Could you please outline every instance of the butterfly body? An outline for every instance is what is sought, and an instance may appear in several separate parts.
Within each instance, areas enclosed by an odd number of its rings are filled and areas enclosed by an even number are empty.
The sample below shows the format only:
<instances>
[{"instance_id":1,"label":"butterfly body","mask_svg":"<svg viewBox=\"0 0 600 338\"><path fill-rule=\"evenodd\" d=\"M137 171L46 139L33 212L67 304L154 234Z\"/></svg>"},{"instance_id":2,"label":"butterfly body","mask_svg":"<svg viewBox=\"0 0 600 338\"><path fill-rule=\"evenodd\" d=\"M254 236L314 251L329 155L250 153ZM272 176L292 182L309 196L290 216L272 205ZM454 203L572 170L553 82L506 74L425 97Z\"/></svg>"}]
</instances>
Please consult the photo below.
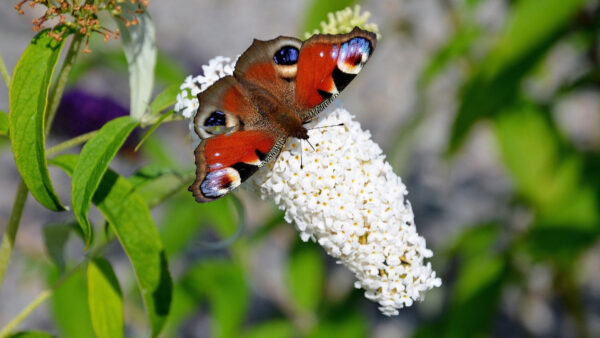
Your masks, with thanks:
<instances>
[{"instance_id":1,"label":"butterfly body","mask_svg":"<svg viewBox=\"0 0 600 338\"><path fill-rule=\"evenodd\" d=\"M308 130L303 126L332 102L362 68L375 48L376 36L372 33L356 28L351 33L336 35L316 35L303 42L297 39L283 36L267 41L254 40L252 44L239 58L232 76L223 77L206 90L198 95L200 105L194 119L194 130L202 140L195 152L197 169L195 182L189 187L198 202L207 202L220 198L237 187L266 163L278 155L289 136L308 140Z\"/></svg>"}]
</instances>

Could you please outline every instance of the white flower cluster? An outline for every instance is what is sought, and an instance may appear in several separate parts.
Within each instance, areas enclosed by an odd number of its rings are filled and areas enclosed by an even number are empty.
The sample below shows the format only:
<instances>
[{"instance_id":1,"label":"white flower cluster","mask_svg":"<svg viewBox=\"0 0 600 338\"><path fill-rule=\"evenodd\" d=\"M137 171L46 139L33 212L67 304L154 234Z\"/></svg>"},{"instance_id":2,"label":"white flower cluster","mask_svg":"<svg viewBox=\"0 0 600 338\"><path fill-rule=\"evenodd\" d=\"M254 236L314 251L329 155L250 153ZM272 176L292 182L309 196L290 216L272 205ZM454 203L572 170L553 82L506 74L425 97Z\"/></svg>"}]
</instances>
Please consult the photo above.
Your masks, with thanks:
<instances>
[{"instance_id":1,"label":"white flower cluster","mask_svg":"<svg viewBox=\"0 0 600 338\"><path fill-rule=\"evenodd\" d=\"M195 114L198 108L199 103L196 95L203 91L219 79L227 75L232 75L235 65L235 61L232 63L230 58L226 57L218 56L209 61L209 65L202 65L203 75L200 75L193 77L191 75L187 76L180 88L181 92L177 95L174 110L180 113L187 118L192 118Z\"/></svg>"},{"instance_id":2,"label":"white flower cluster","mask_svg":"<svg viewBox=\"0 0 600 338\"><path fill-rule=\"evenodd\" d=\"M403 198L407 193L406 188L399 177L395 175L378 145L373 142L368 131L363 131L348 111L338 107L335 111L322 113L318 120L306 127L315 129L309 131L310 143L315 147L314 152L307 143L291 138L276 161L267 165L268 169L259 171L251 180L263 199L272 200L285 212L286 222L295 223L304 242L310 239L317 241L328 253L350 269L357 277L356 287L365 289L365 297L379 303L382 313L389 316L398 314L398 309L412 305L414 300L422 299L424 291L441 285L441 281L432 269L430 263L424 264L424 259L432 257L432 251L426 248L424 239L417 234L410 203Z\"/></svg>"},{"instance_id":3,"label":"white flower cluster","mask_svg":"<svg viewBox=\"0 0 600 338\"><path fill-rule=\"evenodd\" d=\"M251 178L246 186L258 191L264 200L273 200L285 213L286 222L295 223L304 242L310 239L318 242L328 253L350 269L358 279L354 286L364 289L366 298L378 302L382 313L389 316L398 314L398 309L412 305L414 301L422 299L425 291L441 285L441 281L431 267L430 263L425 264L424 259L432 257L432 251L426 248L424 239L417 234L410 203L403 198L408 192L400 178L394 174L379 146L373 142L368 131L363 131L348 111L342 108L324 112L313 122L308 125L310 141L314 149L296 139L290 138L278 158L264 167ZM215 74L231 74L233 67L226 58L216 58L205 69L205 76L187 79L181 89L199 88L203 90L216 80ZM178 106L187 109L186 102L178 97Z\"/></svg>"}]
</instances>

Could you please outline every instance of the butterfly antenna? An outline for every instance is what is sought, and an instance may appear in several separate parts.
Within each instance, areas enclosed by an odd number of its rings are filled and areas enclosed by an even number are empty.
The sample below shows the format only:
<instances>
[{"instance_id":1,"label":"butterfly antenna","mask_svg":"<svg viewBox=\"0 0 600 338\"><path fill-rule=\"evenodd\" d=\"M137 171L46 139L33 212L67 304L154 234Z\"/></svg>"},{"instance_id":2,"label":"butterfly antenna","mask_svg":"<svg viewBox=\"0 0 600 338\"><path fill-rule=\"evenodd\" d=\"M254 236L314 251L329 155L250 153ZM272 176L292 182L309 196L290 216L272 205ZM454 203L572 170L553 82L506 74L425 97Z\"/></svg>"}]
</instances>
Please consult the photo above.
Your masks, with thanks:
<instances>
[{"instance_id":1,"label":"butterfly antenna","mask_svg":"<svg viewBox=\"0 0 600 338\"><path fill-rule=\"evenodd\" d=\"M344 123L340 123L338 124L325 126L315 127L308 129L309 130L321 129L325 128L334 127L344 126Z\"/></svg>"},{"instance_id":2,"label":"butterfly antenna","mask_svg":"<svg viewBox=\"0 0 600 338\"><path fill-rule=\"evenodd\" d=\"M313 145L312 145L308 139L305 141L309 144L313 151L315 151L315 149Z\"/></svg>"},{"instance_id":3,"label":"butterfly antenna","mask_svg":"<svg viewBox=\"0 0 600 338\"><path fill-rule=\"evenodd\" d=\"M302 139L300 140L301 145L300 148L301 152L300 156L301 164L300 168L303 169L303 152L302 143Z\"/></svg>"}]
</instances>

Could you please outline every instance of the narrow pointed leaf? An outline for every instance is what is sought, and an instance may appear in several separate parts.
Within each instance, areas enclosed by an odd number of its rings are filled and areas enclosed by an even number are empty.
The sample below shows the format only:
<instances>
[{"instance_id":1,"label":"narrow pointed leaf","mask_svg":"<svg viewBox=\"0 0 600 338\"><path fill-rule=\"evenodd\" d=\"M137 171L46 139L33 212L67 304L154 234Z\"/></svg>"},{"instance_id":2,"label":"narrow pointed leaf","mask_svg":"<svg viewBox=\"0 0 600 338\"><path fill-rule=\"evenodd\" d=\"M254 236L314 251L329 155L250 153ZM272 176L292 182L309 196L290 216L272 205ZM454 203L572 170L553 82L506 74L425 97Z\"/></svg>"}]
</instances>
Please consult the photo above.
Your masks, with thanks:
<instances>
[{"instance_id":1,"label":"narrow pointed leaf","mask_svg":"<svg viewBox=\"0 0 600 338\"><path fill-rule=\"evenodd\" d=\"M150 110L150 115L155 115L168 108L176 103L176 96L180 91L179 87L181 86L179 84L175 84L168 87L163 91L156 96L150 105L149 112Z\"/></svg>"},{"instance_id":2,"label":"narrow pointed leaf","mask_svg":"<svg viewBox=\"0 0 600 338\"><path fill-rule=\"evenodd\" d=\"M123 301L121 289L117 278L110 263L106 260L102 258L96 258L88 263L87 272L88 300L93 328L98 337L111 337L118 338L124 336Z\"/></svg>"},{"instance_id":3,"label":"narrow pointed leaf","mask_svg":"<svg viewBox=\"0 0 600 338\"><path fill-rule=\"evenodd\" d=\"M87 217L91 204L92 197L97 189L100 182L110 163L133 129L137 126L137 122L129 116L125 116L113 120L104 125L94 137L86 143L82 150L73 174L72 183L72 203L74 213L82 229L85 239L86 245L90 244L92 237L92 232L91 225Z\"/></svg>"},{"instance_id":4,"label":"narrow pointed leaf","mask_svg":"<svg viewBox=\"0 0 600 338\"><path fill-rule=\"evenodd\" d=\"M148 12L144 9L141 13L137 12L138 6L124 1L120 6L123 7L123 13L135 13L138 23L134 25L126 26L124 22L115 16L116 23L118 24L125 54L128 64L130 91L130 115L137 120L141 120L149 105L152 92L157 54L155 42L155 31L153 22ZM123 14L127 20L131 20L128 14Z\"/></svg>"},{"instance_id":5,"label":"narrow pointed leaf","mask_svg":"<svg viewBox=\"0 0 600 338\"><path fill-rule=\"evenodd\" d=\"M153 337L158 335L163 327L170 308L172 293L172 281L168 268L164 250L149 210L143 199L126 179L109 169L104 175L96 192L93 197L92 201L102 213L112 227L132 264L147 312ZM78 159L77 155L66 154L52 158L51 163L72 174Z\"/></svg>"},{"instance_id":6,"label":"narrow pointed leaf","mask_svg":"<svg viewBox=\"0 0 600 338\"><path fill-rule=\"evenodd\" d=\"M14 157L17 168L28 188L37 201L50 210L59 211L65 210L54 190L48 171L45 150L45 118L48 100L48 94L53 74L66 38L67 33L59 42L48 36L49 28L37 34L21 56L15 68L9 91L9 118L10 138Z\"/></svg>"}]
</instances>

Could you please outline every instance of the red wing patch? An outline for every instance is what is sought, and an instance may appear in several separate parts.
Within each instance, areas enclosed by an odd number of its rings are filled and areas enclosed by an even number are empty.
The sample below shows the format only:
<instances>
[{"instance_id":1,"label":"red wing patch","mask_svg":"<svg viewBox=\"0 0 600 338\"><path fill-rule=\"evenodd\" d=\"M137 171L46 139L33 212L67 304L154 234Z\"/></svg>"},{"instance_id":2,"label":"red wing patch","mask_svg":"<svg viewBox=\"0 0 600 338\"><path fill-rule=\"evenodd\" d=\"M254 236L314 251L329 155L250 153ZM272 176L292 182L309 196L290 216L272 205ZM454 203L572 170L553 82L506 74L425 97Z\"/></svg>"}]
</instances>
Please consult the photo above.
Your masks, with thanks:
<instances>
[{"instance_id":1,"label":"red wing patch","mask_svg":"<svg viewBox=\"0 0 600 338\"><path fill-rule=\"evenodd\" d=\"M348 34L334 35L315 35L303 43L298 59L295 95L295 104L303 110L309 110L319 105L333 96L339 94L360 71L369 58L375 47L376 41L375 34L356 28Z\"/></svg>"},{"instance_id":2,"label":"red wing patch","mask_svg":"<svg viewBox=\"0 0 600 338\"><path fill-rule=\"evenodd\" d=\"M197 169L195 182L189 187L198 202L205 202L220 198L237 187L259 169L267 155L275 145L275 138L272 134L262 131L251 130L219 135L202 141L195 151Z\"/></svg>"},{"instance_id":3,"label":"red wing patch","mask_svg":"<svg viewBox=\"0 0 600 338\"><path fill-rule=\"evenodd\" d=\"M335 90L335 86L331 75L336 67L338 54L339 45L335 44L318 43L304 46L300 51L296 81L295 99L298 107L304 110L313 108L328 98L326 93L333 95Z\"/></svg>"}]
</instances>

